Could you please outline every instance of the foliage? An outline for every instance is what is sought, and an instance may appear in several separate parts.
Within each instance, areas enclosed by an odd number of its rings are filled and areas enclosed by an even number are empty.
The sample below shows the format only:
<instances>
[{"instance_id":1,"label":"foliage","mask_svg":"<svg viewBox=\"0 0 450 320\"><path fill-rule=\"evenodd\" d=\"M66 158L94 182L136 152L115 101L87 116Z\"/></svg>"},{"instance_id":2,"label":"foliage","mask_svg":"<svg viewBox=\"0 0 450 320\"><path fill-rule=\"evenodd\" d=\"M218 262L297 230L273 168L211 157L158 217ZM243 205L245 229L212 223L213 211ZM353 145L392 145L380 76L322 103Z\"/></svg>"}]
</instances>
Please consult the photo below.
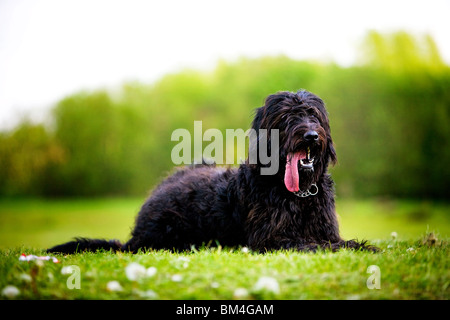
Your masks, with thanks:
<instances>
[{"instance_id":1,"label":"foliage","mask_svg":"<svg viewBox=\"0 0 450 320\"><path fill-rule=\"evenodd\" d=\"M185 128L192 132L194 120L203 120L203 131L209 128L228 129L249 128L254 109L262 105L267 95L282 90L296 91L303 88L316 93L325 100L330 114L332 131L338 154L339 163L333 170L339 196L381 196L448 199L450 195L449 181L450 139L450 68L444 64L433 41L429 36L417 37L401 32L385 35L371 31L366 38L361 50L362 56L358 65L348 67L293 60L284 56L253 59L242 58L234 62L220 61L214 71L206 72L187 70L167 75L154 84L127 83L118 91L98 90L73 94L59 102L53 109L47 124L22 123L13 130L0 134L0 196L25 195L58 196L141 195L146 193L172 169L170 154L176 142L171 141L171 132L178 128Z\"/></svg>"}]
</instances>

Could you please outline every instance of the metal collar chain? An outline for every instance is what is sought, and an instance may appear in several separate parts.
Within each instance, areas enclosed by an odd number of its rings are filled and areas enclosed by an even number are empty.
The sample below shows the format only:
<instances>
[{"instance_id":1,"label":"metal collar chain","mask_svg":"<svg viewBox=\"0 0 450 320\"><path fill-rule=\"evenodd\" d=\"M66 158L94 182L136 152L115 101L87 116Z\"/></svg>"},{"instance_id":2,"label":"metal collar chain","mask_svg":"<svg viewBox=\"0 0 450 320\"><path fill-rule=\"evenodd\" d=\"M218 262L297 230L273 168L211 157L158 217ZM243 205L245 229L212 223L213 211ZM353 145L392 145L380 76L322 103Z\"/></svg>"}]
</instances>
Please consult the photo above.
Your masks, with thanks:
<instances>
[{"instance_id":1,"label":"metal collar chain","mask_svg":"<svg viewBox=\"0 0 450 320\"><path fill-rule=\"evenodd\" d=\"M313 196L317 194L319 190L316 184L312 184L309 190L303 191L299 190L299 191L293 193L296 195L296 196L304 198L304 197Z\"/></svg>"}]
</instances>

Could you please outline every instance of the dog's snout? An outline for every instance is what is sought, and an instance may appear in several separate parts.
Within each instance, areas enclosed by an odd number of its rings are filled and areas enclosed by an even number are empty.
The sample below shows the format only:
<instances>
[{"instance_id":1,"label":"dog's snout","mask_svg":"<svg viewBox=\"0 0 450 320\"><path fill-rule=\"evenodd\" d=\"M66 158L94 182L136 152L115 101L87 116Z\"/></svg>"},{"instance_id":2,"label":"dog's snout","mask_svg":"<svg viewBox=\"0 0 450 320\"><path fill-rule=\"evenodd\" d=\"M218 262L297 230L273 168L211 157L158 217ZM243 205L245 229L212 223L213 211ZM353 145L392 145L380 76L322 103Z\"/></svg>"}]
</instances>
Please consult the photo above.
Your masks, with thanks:
<instances>
[{"instance_id":1,"label":"dog's snout","mask_svg":"<svg viewBox=\"0 0 450 320\"><path fill-rule=\"evenodd\" d=\"M306 140L304 141L310 142L317 141L319 139L319 135L316 131L312 130L310 130L305 133L303 137Z\"/></svg>"}]
</instances>

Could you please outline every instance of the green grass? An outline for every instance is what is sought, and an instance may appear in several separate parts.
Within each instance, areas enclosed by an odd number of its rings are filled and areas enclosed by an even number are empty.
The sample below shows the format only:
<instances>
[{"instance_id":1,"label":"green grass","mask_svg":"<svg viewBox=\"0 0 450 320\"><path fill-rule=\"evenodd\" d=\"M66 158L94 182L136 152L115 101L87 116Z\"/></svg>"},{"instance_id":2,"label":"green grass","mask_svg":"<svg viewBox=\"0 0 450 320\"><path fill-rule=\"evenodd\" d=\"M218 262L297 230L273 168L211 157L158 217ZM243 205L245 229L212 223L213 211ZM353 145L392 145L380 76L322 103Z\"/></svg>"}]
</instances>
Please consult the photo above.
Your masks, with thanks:
<instances>
[{"instance_id":1,"label":"green grass","mask_svg":"<svg viewBox=\"0 0 450 320\"><path fill-rule=\"evenodd\" d=\"M35 262L18 261L21 253L45 255L44 248L68 240L74 236L117 238L123 241L127 238L142 200L138 199L66 200L48 202L41 200L4 200L0 202L0 291L9 285L15 286L20 292L16 299L269 299L450 299L449 205L416 202L367 200L361 201L340 200L337 205L342 235L346 238L366 239L383 249L380 253L357 252L345 250L334 253L325 251L314 254L283 251L260 254L225 248L202 248L190 253L171 253L167 251L150 251L137 254L101 252L59 256L60 264L49 261ZM155 275L134 281L127 278L125 269L133 261L146 268L154 267L158 270ZM81 289L68 289L67 282L70 275L61 274L62 267L72 265L80 267ZM280 288L278 293L267 290L257 290L254 285L262 275L276 279ZM379 267L381 289L368 289L366 283L371 274L366 271L371 264ZM119 292L107 290L107 284L111 281L118 281L123 289ZM437 235L438 241L433 244L425 242L427 233L432 231ZM237 288L244 288L248 294L243 297L235 297ZM392 239L390 235L393 230L398 233L398 239ZM173 275L182 276L180 281L173 281ZM0 293L0 299L7 298Z\"/></svg>"},{"instance_id":2,"label":"green grass","mask_svg":"<svg viewBox=\"0 0 450 320\"><path fill-rule=\"evenodd\" d=\"M77 236L103 238L113 238L121 240L127 239L134 224L134 220L144 199L120 199L94 199L60 200L24 199L20 200L0 200L0 248L8 248L22 246L37 248L46 248L59 242L63 242Z\"/></svg>"},{"instance_id":3,"label":"green grass","mask_svg":"<svg viewBox=\"0 0 450 320\"><path fill-rule=\"evenodd\" d=\"M104 252L59 256L61 262L56 264L47 260L43 263L29 262L19 262L18 257L23 250L2 250L0 268L1 275L0 288L14 284L20 291L19 299L149 299L148 290L152 290L152 299L235 299L234 294L237 288L247 289L248 295L240 298L249 299L449 299L450 270L449 259L449 246L446 242L432 248L415 243L391 241L378 243L384 252L377 254L363 252L341 251L337 253L325 252L314 254L283 251L264 254L244 253L239 250L205 248L190 254L174 254L167 251L151 251L134 255L126 253L113 254ZM155 275L134 281L127 278L125 268L133 261L147 268L154 267L158 270ZM80 289L68 289L67 282L70 276L61 274L62 267L76 264L80 269ZM280 288L279 294L269 290L255 290L255 284L262 275L276 279ZM380 289L368 289L366 283L370 274L366 270L371 264L380 267ZM108 292L107 283L114 280L119 282L123 290L119 292ZM24 250L28 253L44 254L37 250ZM181 280L177 282L173 280L173 275L181 275Z\"/></svg>"}]
</instances>

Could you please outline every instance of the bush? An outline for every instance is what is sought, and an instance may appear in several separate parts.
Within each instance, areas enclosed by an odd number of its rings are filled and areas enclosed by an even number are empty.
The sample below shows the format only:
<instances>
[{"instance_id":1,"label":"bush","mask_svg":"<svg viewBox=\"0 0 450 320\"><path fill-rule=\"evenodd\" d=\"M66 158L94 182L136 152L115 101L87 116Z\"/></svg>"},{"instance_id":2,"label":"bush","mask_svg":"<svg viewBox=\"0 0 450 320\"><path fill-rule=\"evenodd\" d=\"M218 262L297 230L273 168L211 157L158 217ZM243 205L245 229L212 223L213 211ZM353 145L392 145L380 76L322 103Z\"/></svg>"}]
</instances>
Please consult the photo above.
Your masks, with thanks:
<instances>
[{"instance_id":1,"label":"bush","mask_svg":"<svg viewBox=\"0 0 450 320\"><path fill-rule=\"evenodd\" d=\"M361 52L365 53L358 65L346 68L335 65L293 60L284 56L253 59L242 58L234 62L220 61L215 70L208 72L188 70L165 76L154 84L126 83L119 92L94 91L77 93L62 100L54 108L51 114L51 125L23 123L13 130L0 135L0 177L3 181L0 191L1 195L88 196L145 193L169 172L173 166L170 158L171 150L176 143L171 141L171 132L178 128L186 128L192 132L194 120L203 120L203 131L213 128L249 129L254 109L262 105L267 95L282 90L296 91L303 88L318 94L327 104L339 163L333 170L339 196L382 196L448 199L450 193L448 184L450 152L450 111L450 69L442 61L431 37L416 38L402 32L385 36L372 31L367 37Z\"/></svg>"}]
</instances>

